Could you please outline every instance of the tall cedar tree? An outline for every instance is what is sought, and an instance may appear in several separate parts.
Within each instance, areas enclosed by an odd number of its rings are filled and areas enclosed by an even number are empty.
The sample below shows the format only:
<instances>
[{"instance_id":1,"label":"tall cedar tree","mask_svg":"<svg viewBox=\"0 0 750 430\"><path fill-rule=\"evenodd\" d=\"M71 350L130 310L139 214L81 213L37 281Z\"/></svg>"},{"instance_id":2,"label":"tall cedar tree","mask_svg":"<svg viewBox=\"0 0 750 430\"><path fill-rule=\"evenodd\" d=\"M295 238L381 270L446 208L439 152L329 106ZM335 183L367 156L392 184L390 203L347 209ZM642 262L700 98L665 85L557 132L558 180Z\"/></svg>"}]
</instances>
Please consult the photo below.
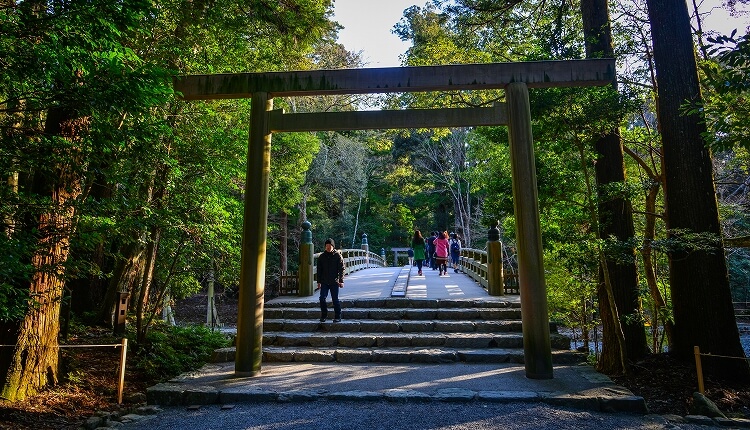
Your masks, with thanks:
<instances>
[{"instance_id":1,"label":"tall cedar tree","mask_svg":"<svg viewBox=\"0 0 750 430\"><path fill-rule=\"evenodd\" d=\"M700 90L688 11L685 0L647 0L658 87L657 115L663 144L663 163L667 225L670 237L684 246L673 249L670 254L670 275L674 320L673 352L686 361L693 357L694 346L699 346L701 352L732 357L744 357L734 314L721 235L710 153L701 135L707 131L701 112L685 113L683 107L689 103L700 103L702 98ZM707 372L741 381L750 381L750 368L745 360L705 357L703 366ZM688 247L685 239L694 233L707 235L711 238L702 246Z\"/></svg>"},{"instance_id":2,"label":"tall cedar tree","mask_svg":"<svg viewBox=\"0 0 750 430\"><path fill-rule=\"evenodd\" d=\"M58 381L58 335L60 331L60 308L67 276L71 245L88 166L92 158L105 144L92 138L96 118L112 112L133 111L150 103L166 76L142 65L119 41L150 8L150 4L142 0L131 0L114 3L106 0L83 0L67 2L19 1L4 10L5 25L1 43L8 66L1 91L24 110L23 115L30 125L21 132L11 132L4 143L12 148L24 170L18 193L36 204L23 205L27 212L19 212L15 230L9 239L24 235L35 237L35 248L21 259L27 259L32 272L28 279L19 279L13 283L13 288L29 290L30 296L24 316L17 321L3 321L1 342L5 344L15 344L14 348L4 348L0 357L3 384L0 397L12 401L23 399ZM41 130L31 118L40 118ZM134 75L140 86L127 79Z\"/></svg>"},{"instance_id":3,"label":"tall cedar tree","mask_svg":"<svg viewBox=\"0 0 750 430\"><path fill-rule=\"evenodd\" d=\"M599 156L595 166L597 183L599 190L599 222L600 238L605 239L613 237L622 242L631 240L634 235L632 208L631 202L621 194L611 195L612 184L623 184L625 180L625 170L621 137L617 128L600 137L594 145ZM627 259L609 255L606 261L611 286L625 341L625 358L635 362L647 353L647 343L642 318L628 318L628 316L639 315L638 283L634 249L630 249ZM606 0L581 0L581 8L587 58L614 58L608 5ZM614 323L604 278L600 276L598 294L603 331L603 346L599 369L606 373L620 373L624 371L620 365L621 350L615 331L621 329ZM612 87L617 87L616 80L613 80Z\"/></svg>"}]
</instances>

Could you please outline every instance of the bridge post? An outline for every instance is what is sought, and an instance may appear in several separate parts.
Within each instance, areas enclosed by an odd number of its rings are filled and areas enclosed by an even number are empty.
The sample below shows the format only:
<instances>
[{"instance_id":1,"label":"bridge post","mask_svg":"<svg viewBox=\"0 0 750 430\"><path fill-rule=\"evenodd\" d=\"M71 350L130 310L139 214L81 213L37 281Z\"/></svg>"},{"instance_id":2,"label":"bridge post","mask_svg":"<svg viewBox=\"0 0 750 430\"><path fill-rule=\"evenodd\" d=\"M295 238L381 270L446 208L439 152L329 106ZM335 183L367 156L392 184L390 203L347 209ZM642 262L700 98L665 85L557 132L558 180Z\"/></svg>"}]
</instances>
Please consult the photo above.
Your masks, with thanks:
<instances>
[{"instance_id":1,"label":"bridge post","mask_svg":"<svg viewBox=\"0 0 750 430\"><path fill-rule=\"evenodd\" d=\"M512 176L514 209L516 224L518 256L518 274L521 303L526 377L533 379L552 379L553 375L548 311L539 215L530 107L527 84L521 82L516 82L508 85L505 90L507 104Z\"/></svg>"},{"instance_id":2,"label":"bridge post","mask_svg":"<svg viewBox=\"0 0 750 430\"><path fill-rule=\"evenodd\" d=\"M500 231L498 227L499 222L495 221L493 226L488 230L487 253L488 293L492 296L500 296L504 295L503 269L502 250L502 244L500 241Z\"/></svg>"},{"instance_id":3,"label":"bridge post","mask_svg":"<svg viewBox=\"0 0 750 430\"><path fill-rule=\"evenodd\" d=\"M362 234L361 248L365 253L365 267L369 269L369 246L366 232Z\"/></svg>"},{"instance_id":4,"label":"bridge post","mask_svg":"<svg viewBox=\"0 0 750 430\"><path fill-rule=\"evenodd\" d=\"M383 260L383 264L387 266L386 256L385 249L383 248L381 248L381 252L380 252L382 260Z\"/></svg>"},{"instance_id":5,"label":"bridge post","mask_svg":"<svg viewBox=\"0 0 750 430\"><path fill-rule=\"evenodd\" d=\"M311 223L304 221L301 225L303 230L299 247L298 296L312 296L314 292L313 258L314 254L314 247L312 240Z\"/></svg>"},{"instance_id":6,"label":"bridge post","mask_svg":"<svg viewBox=\"0 0 750 430\"><path fill-rule=\"evenodd\" d=\"M273 99L265 92L252 93L250 129L246 176L246 192L244 198L244 208L240 279L235 362L235 376L256 376L261 373L262 350L266 252L268 200L271 150L271 133L269 125L269 113L273 108Z\"/></svg>"}]
</instances>

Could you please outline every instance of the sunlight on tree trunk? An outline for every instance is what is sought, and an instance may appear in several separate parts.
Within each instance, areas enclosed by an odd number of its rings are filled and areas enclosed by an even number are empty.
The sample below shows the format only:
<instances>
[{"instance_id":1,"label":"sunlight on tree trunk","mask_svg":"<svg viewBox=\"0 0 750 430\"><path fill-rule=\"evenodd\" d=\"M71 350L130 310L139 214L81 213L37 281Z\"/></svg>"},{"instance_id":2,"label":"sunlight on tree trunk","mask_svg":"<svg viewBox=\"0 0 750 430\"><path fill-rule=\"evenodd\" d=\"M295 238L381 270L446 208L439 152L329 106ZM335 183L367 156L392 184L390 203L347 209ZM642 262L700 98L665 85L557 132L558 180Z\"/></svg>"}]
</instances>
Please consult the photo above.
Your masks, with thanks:
<instances>
[{"instance_id":1,"label":"sunlight on tree trunk","mask_svg":"<svg viewBox=\"0 0 750 430\"><path fill-rule=\"evenodd\" d=\"M42 236L39 240L38 247L30 262L35 271L30 286L31 302L22 323L0 396L11 401L23 400L46 386L55 385L58 379L58 336L60 331L59 316L65 281L64 265L68 258L70 250L70 239L74 230L75 200L81 193L81 180L73 165L60 165L55 169L57 174L51 188L52 208L39 216L38 228ZM72 164L80 161L79 150L71 145L88 125L88 118L68 118L67 113L53 108L48 114L45 130L48 135L63 136L71 146L67 150L66 158ZM45 188L51 184L42 184Z\"/></svg>"}]
</instances>

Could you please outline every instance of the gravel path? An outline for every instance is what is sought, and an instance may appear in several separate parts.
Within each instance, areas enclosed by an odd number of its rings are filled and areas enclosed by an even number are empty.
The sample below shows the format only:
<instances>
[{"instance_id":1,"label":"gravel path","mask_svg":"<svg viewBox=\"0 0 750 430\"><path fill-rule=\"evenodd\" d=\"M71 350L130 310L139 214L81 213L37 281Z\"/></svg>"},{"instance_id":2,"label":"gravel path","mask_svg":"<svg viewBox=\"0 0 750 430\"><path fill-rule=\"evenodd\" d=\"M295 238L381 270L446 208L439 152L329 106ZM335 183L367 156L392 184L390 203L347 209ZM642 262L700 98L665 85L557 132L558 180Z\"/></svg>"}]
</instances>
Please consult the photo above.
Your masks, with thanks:
<instances>
[{"instance_id":1,"label":"gravel path","mask_svg":"<svg viewBox=\"0 0 750 430\"><path fill-rule=\"evenodd\" d=\"M708 427L696 424L668 422L663 416L651 415L647 416L593 412L556 407L539 403L494 404L478 402L456 404L437 402L423 403L353 402L317 401L308 403L265 403L236 405L233 409L221 410L219 405L204 406L197 410L188 410L184 407L166 407L156 415L150 416L116 427L125 430L176 430L199 429L236 430L245 429L282 430L323 429L327 430L418 429L462 430L503 429L553 429L557 430L608 429L679 429L690 430Z\"/></svg>"}]
</instances>

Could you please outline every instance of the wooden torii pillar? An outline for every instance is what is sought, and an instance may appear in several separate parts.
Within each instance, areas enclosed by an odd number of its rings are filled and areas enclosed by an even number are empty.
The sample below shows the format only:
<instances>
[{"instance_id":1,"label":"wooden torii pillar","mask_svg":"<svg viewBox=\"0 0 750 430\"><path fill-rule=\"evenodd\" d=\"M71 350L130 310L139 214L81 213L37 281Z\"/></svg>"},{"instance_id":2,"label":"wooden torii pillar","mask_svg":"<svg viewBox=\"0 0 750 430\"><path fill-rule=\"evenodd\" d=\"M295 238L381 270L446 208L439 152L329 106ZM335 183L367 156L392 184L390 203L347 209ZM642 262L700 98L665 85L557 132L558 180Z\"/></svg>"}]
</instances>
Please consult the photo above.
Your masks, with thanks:
<instances>
[{"instance_id":1,"label":"wooden torii pillar","mask_svg":"<svg viewBox=\"0 0 750 430\"><path fill-rule=\"evenodd\" d=\"M575 60L410 67L200 75L183 76L175 79L174 88L186 100L252 98L252 107L245 196L235 372L235 376L254 376L261 373L269 174L271 137L273 132L335 130L426 128L496 125L508 125L510 138L514 207L517 228L519 285L521 299L526 377L537 379L549 379L553 377L547 303L540 229L528 88L595 86L610 85L615 73L615 65L612 59ZM439 109L291 114L273 110L273 97L404 92L477 90L505 88L507 105L499 104L491 108Z\"/></svg>"}]
</instances>

